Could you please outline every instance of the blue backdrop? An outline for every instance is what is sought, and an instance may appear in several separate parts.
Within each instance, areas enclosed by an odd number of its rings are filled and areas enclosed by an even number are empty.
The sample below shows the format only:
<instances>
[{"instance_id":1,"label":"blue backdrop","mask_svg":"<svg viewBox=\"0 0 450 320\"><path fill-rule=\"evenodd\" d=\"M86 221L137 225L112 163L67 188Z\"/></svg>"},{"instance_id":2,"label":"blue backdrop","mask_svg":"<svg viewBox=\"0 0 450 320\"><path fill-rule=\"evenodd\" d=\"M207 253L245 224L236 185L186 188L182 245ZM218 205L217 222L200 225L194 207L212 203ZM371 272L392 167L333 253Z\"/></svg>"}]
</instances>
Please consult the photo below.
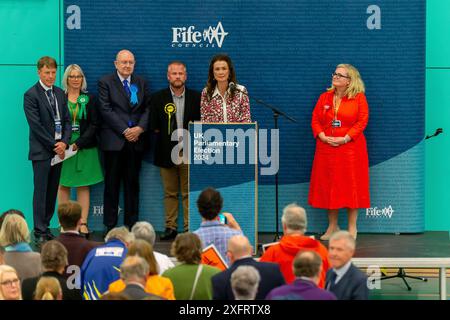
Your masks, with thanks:
<instances>
[{"instance_id":1,"label":"blue backdrop","mask_svg":"<svg viewBox=\"0 0 450 320\"><path fill-rule=\"evenodd\" d=\"M87 76L89 90L95 94L97 78L106 73L113 72L115 55L120 49L127 48L134 52L137 60L136 72L145 76L149 80L151 92L167 86L166 71L167 63L176 59L184 60L188 67L188 86L200 91L205 85L210 57L219 52L229 53L235 64L238 81L247 87L251 95L278 107L298 120L296 124L280 120L280 207L295 201L307 208L310 231L322 231L326 224L326 216L323 211L310 208L306 203L314 146L310 125L311 113L318 96L330 86L331 74L338 63L351 63L358 68L366 85L371 118L366 133L369 151L372 207L360 212L359 231L388 232L419 232L424 230L424 147L422 141L424 133L425 4L422 0L378 1L347 0L329 1L286 0L282 1L251 0L243 1L146 1L66 0L65 4L67 24L65 31L65 64L77 63L81 65ZM147 154L142 174L141 216L152 222L159 231L163 229L162 191L158 169L151 164L151 154ZM274 176L259 176L259 231L274 231ZM271 112L259 105L251 103L252 118L263 129L273 127ZM100 222L102 199L102 185L92 188L92 225ZM345 215L340 216L345 228Z\"/></svg>"}]
</instances>

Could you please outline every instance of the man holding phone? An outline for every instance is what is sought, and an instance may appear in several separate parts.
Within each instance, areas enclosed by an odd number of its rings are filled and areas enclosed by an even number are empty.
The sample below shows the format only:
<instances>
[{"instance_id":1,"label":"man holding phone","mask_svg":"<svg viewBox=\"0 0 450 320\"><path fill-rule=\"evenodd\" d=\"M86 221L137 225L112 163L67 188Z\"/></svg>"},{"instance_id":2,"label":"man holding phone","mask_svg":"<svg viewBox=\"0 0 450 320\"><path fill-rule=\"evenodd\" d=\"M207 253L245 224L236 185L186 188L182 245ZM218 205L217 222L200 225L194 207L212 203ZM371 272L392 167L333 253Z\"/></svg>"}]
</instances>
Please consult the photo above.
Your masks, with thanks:
<instances>
[{"instance_id":1,"label":"man holding phone","mask_svg":"<svg viewBox=\"0 0 450 320\"><path fill-rule=\"evenodd\" d=\"M198 235L202 242L204 248L212 244L214 244L224 260L229 264L229 259L226 254L227 250L228 240L235 235L242 235L242 231L239 225L231 213L226 212L219 214L223 205L223 199L219 192L213 188L210 187L202 191L197 201L197 205L199 212L202 217L202 222L199 228L194 233Z\"/></svg>"}]
</instances>

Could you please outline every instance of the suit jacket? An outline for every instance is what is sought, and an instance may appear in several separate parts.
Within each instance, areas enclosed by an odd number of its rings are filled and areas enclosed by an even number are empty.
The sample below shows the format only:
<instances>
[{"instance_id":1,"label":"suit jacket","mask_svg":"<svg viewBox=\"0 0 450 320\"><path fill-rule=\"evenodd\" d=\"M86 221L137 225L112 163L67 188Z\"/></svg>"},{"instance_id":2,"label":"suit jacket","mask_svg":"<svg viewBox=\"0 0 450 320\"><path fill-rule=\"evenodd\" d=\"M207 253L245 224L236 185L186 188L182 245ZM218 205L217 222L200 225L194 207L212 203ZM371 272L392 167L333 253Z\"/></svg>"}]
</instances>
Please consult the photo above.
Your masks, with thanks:
<instances>
[{"instance_id":1,"label":"suit jacket","mask_svg":"<svg viewBox=\"0 0 450 320\"><path fill-rule=\"evenodd\" d=\"M82 300L81 293L80 289L68 289L67 284L67 279L62 275L56 272L52 271L48 271L43 273L42 275L34 278L25 279L22 284L22 292L23 300L33 300L37 284L41 277L54 277L59 281L62 291L63 300Z\"/></svg>"},{"instance_id":2,"label":"suit jacket","mask_svg":"<svg viewBox=\"0 0 450 320\"><path fill-rule=\"evenodd\" d=\"M86 107L86 118L82 118L79 122L80 128L80 137L74 142L80 150L97 146L97 133L99 125L99 116L97 108L97 101L96 97L90 94L84 93L80 93L89 96L89 101ZM69 114L70 117L70 111Z\"/></svg>"},{"instance_id":3,"label":"suit jacket","mask_svg":"<svg viewBox=\"0 0 450 320\"><path fill-rule=\"evenodd\" d=\"M178 128L175 114L171 115L170 133L169 135L168 115L164 110L166 104L173 103L172 94L170 88L167 88L154 93L151 97L149 102L151 115L150 128L153 130L159 130L156 140L154 164L161 167L169 168L175 166L171 159L171 152L173 148L177 143L176 141L171 141L171 133ZM183 120L183 128L188 130L188 125L190 121L195 121L200 120L200 93L196 91L185 88L185 102Z\"/></svg>"},{"instance_id":4,"label":"suit jacket","mask_svg":"<svg viewBox=\"0 0 450 320\"><path fill-rule=\"evenodd\" d=\"M356 267L352 263L348 270L340 280L337 284L330 286L331 269L327 272L325 288L335 294L338 300L368 300L369 293L367 285L367 276Z\"/></svg>"},{"instance_id":5,"label":"suit jacket","mask_svg":"<svg viewBox=\"0 0 450 320\"><path fill-rule=\"evenodd\" d=\"M255 267L260 272L261 279L255 299L258 300L263 300L272 289L284 285L285 283L283 276L278 265L274 263L258 262L251 257L236 260L230 268L212 277L213 293L213 300L235 300L234 295L232 291L230 279L233 272L240 266L247 265Z\"/></svg>"},{"instance_id":6,"label":"suit jacket","mask_svg":"<svg viewBox=\"0 0 450 320\"><path fill-rule=\"evenodd\" d=\"M29 126L29 160L46 160L51 158L56 154L53 150L56 142L55 137L55 127L53 111L51 106L48 100L44 88L38 82L24 93L24 110ZM61 141L68 145L71 137L71 125L65 95L63 90L53 85L53 91L56 98L61 119L62 129L62 136Z\"/></svg>"},{"instance_id":7,"label":"suit jacket","mask_svg":"<svg viewBox=\"0 0 450 320\"><path fill-rule=\"evenodd\" d=\"M149 95L147 82L142 77L132 74L130 86L134 84L137 88L138 104L132 105L129 98L116 71L115 73L102 77L98 83L98 106L101 117L100 134L100 148L105 151L120 151L125 144L126 140L123 133L129 126L130 121L136 126L141 127L145 132L147 129L149 118L148 99ZM136 151L143 151L146 145L146 134L141 134L137 142L133 144Z\"/></svg>"},{"instance_id":8,"label":"suit jacket","mask_svg":"<svg viewBox=\"0 0 450 320\"><path fill-rule=\"evenodd\" d=\"M151 298L154 300L164 300L161 297L156 295L145 292L143 288L138 285L134 284L128 284L124 290L121 292L128 296L131 300L142 300L146 298Z\"/></svg>"}]
</instances>

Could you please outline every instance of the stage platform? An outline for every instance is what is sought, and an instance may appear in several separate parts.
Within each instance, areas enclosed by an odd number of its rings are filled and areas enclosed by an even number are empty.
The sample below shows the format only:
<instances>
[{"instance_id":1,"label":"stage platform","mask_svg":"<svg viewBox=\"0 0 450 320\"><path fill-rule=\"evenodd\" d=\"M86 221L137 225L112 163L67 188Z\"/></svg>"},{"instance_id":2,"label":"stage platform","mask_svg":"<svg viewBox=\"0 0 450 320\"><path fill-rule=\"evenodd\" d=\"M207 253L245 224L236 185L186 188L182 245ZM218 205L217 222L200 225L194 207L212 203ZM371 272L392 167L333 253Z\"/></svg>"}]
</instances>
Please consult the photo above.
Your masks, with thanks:
<instances>
[{"instance_id":1,"label":"stage platform","mask_svg":"<svg viewBox=\"0 0 450 320\"><path fill-rule=\"evenodd\" d=\"M415 234L358 234L355 258L409 258L413 257L420 258L450 258L450 240L448 232L433 232ZM275 233L258 233L258 240L259 245L256 257L261 256L261 245L268 243L274 242L275 237ZM170 255L170 248L172 241L160 241L158 236L154 247L155 251ZM103 236L101 232L93 232L90 237L91 240L98 241L103 241ZM51 232L55 235L59 235L59 230L53 228ZM322 242L325 246L329 245L327 241ZM313 235L318 239L318 234L307 234ZM35 251L39 251L39 248L34 247ZM32 245L34 245L34 239L32 238Z\"/></svg>"}]
</instances>

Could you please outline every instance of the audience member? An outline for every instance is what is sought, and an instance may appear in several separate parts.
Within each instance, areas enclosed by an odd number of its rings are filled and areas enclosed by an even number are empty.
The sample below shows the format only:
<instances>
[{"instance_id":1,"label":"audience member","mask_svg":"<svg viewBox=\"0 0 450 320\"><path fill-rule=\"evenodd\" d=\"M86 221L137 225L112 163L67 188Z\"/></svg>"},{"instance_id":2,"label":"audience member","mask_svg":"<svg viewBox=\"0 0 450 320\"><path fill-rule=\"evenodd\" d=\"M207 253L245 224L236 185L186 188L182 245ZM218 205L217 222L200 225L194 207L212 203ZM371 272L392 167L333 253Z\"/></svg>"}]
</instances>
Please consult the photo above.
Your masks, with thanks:
<instances>
[{"instance_id":1,"label":"audience member","mask_svg":"<svg viewBox=\"0 0 450 320\"><path fill-rule=\"evenodd\" d=\"M134 256L138 256L144 259L147 263L149 267L148 275L144 289L148 293L162 297L166 299L173 300L175 299L174 294L174 290L172 282L167 278L158 275L157 264L153 252L152 246L146 240L136 240L129 246L128 250L127 257ZM109 285L108 292L122 292L125 288L125 283L121 278Z\"/></svg>"},{"instance_id":2,"label":"audience member","mask_svg":"<svg viewBox=\"0 0 450 320\"><path fill-rule=\"evenodd\" d=\"M41 251L41 256L43 271L42 275L33 278L25 279L22 284L23 300L32 300L36 289L37 284L41 277L54 277L59 281L61 286L64 300L81 300L81 293L79 289L73 288L68 288L67 280L63 273L68 263L67 256L67 250L61 243L56 240L51 240L44 244Z\"/></svg>"},{"instance_id":3,"label":"audience member","mask_svg":"<svg viewBox=\"0 0 450 320\"><path fill-rule=\"evenodd\" d=\"M295 204L290 204L283 209L282 221L283 231L283 236L278 244L269 247L259 261L266 262L275 262L279 264L284 277L287 283L292 283L295 278L292 267L293 260L299 251L309 250L317 252L321 256L323 264L319 284L320 289L324 287L326 274L329 268L328 255L327 249L319 241L305 235L307 224L307 218L305 210L301 207Z\"/></svg>"},{"instance_id":4,"label":"audience member","mask_svg":"<svg viewBox=\"0 0 450 320\"><path fill-rule=\"evenodd\" d=\"M22 297L20 283L20 279L18 274L16 270L12 267L8 265L0 265L0 300L22 300Z\"/></svg>"},{"instance_id":5,"label":"audience member","mask_svg":"<svg viewBox=\"0 0 450 320\"><path fill-rule=\"evenodd\" d=\"M168 278L173 282L176 300L211 300L213 295L212 292L211 278L221 270L211 266L201 264L202 246L199 237L195 234L188 232L186 233L178 234L173 243L171 249L171 254L176 257L180 264L164 272L163 276Z\"/></svg>"},{"instance_id":6,"label":"audience member","mask_svg":"<svg viewBox=\"0 0 450 320\"><path fill-rule=\"evenodd\" d=\"M70 201L69 202L63 203L58 206L58 218L62 229L60 234L56 239L64 245L68 253L68 266L65 271L65 277L76 280L74 284L80 290L80 269L89 251L101 244L101 243L90 241L79 233L80 227L82 223L82 208L80 204L76 202ZM75 273L75 277L70 277Z\"/></svg>"},{"instance_id":7,"label":"audience member","mask_svg":"<svg viewBox=\"0 0 450 320\"><path fill-rule=\"evenodd\" d=\"M120 278L120 266L126 256L128 250L127 247L133 242L134 238L133 234L129 232L126 227L114 228L108 232L105 239L106 243L91 250L88 254L81 268L81 281L84 300L96 300L100 299L102 294L108 289L109 284Z\"/></svg>"},{"instance_id":8,"label":"audience member","mask_svg":"<svg viewBox=\"0 0 450 320\"><path fill-rule=\"evenodd\" d=\"M132 227L131 231L134 235L136 239L141 239L146 241L153 247L155 243L156 235L153 226L149 222L143 221L139 221ZM153 251L156 260L159 268L159 274L161 274L165 271L175 266L174 264L168 256L155 251Z\"/></svg>"},{"instance_id":9,"label":"audience member","mask_svg":"<svg viewBox=\"0 0 450 320\"><path fill-rule=\"evenodd\" d=\"M256 295L258 291L258 287L261 279L261 277L257 269L252 266L244 266L240 266L232 273L230 283L231 281L231 287L236 301L237 300L255 300Z\"/></svg>"},{"instance_id":10,"label":"audience member","mask_svg":"<svg viewBox=\"0 0 450 320\"><path fill-rule=\"evenodd\" d=\"M369 294L369 290L367 284L367 276L352 264L351 260L355 251L356 243L352 234L346 231L338 231L331 236L329 243L329 259L332 269L328 271L326 279L326 289L334 293L339 300L368 300Z\"/></svg>"},{"instance_id":11,"label":"audience member","mask_svg":"<svg viewBox=\"0 0 450 320\"><path fill-rule=\"evenodd\" d=\"M60 283L57 278L54 277L42 276L37 283L35 292L34 296L34 300L63 300L62 289Z\"/></svg>"},{"instance_id":12,"label":"audience member","mask_svg":"<svg viewBox=\"0 0 450 320\"><path fill-rule=\"evenodd\" d=\"M266 298L268 300L336 300L335 295L330 292L320 288L317 285L319 281L322 268L322 260L319 254L313 251L301 251L296 256L293 263L293 271L296 278L293 283L282 286L271 291Z\"/></svg>"},{"instance_id":13,"label":"audience member","mask_svg":"<svg viewBox=\"0 0 450 320\"><path fill-rule=\"evenodd\" d=\"M248 239L242 235L237 235L230 238L228 242L228 250L227 255L231 263L230 268L216 275L212 278L213 294L213 300L234 300L235 296L232 289L230 281L231 276L234 271L241 266L251 266L257 269L261 277L261 280L256 295L256 300L263 300L271 290L284 284L285 282L280 270L279 265L274 263L258 262L252 258L252 247Z\"/></svg>"},{"instance_id":14,"label":"audience member","mask_svg":"<svg viewBox=\"0 0 450 320\"><path fill-rule=\"evenodd\" d=\"M137 256L128 256L121 265L121 278L124 282L126 286L122 292L133 300L139 300L155 295L145 292L145 286L147 282L147 278L149 273L149 266L147 262L141 257Z\"/></svg>"},{"instance_id":15,"label":"audience member","mask_svg":"<svg viewBox=\"0 0 450 320\"><path fill-rule=\"evenodd\" d=\"M199 212L202 217L202 222L199 229L193 232L198 235L202 243L204 248L212 244L216 247L219 252L226 262L229 263L229 259L226 255L228 240L233 236L242 234L240 226L230 213L222 213L226 218L226 224L221 223L218 216L223 206L223 199L220 193L215 189L210 187L202 191L197 201L197 204Z\"/></svg>"},{"instance_id":16,"label":"audience member","mask_svg":"<svg viewBox=\"0 0 450 320\"><path fill-rule=\"evenodd\" d=\"M22 211L15 209L10 209L2 213L2 215L0 217L0 230L3 223L5 217L10 214L16 214L20 216L25 219L25 217Z\"/></svg>"},{"instance_id":17,"label":"audience member","mask_svg":"<svg viewBox=\"0 0 450 320\"><path fill-rule=\"evenodd\" d=\"M0 246L4 247L6 252L4 256L5 264L12 266L17 272L21 281L30 278L38 276L41 274L41 256L38 252L33 252L29 244L30 240L30 235L28 227L24 218L17 214L8 214L5 218L0 231Z\"/></svg>"}]
</instances>

